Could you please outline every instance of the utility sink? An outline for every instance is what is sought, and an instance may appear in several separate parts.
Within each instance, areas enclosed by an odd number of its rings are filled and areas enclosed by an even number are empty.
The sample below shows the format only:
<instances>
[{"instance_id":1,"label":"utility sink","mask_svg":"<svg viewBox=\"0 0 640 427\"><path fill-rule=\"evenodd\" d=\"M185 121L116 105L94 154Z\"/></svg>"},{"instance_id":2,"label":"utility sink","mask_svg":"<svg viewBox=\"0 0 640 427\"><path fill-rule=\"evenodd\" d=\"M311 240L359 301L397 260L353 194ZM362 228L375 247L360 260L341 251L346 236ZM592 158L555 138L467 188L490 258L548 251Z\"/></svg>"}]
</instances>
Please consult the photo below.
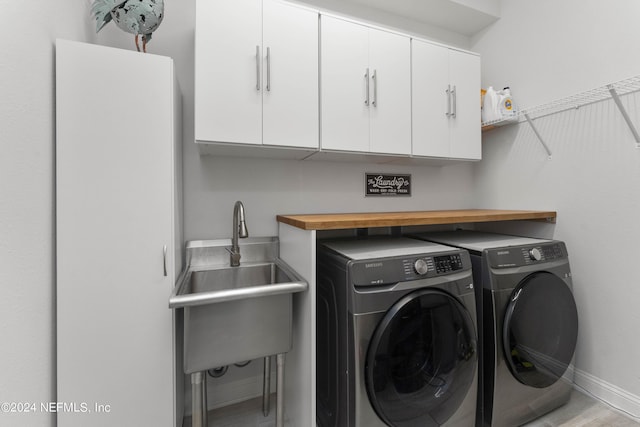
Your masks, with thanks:
<instances>
[{"instance_id":1,"label":"utility sink","mask_svg":"<svg viewBox=\"0 0 640 427\"><path fill-rule=\"evenodd\" d=\"M240 244L241 266L230 268L228 249L231 243L229 239L187 242L187 266L169 300L169 308L183 309L184 345L184 372L189 374L239 362L287 352L291 349L292 311L292 293L306 291L308 284L300 276L278 257L278 241L275 237L246 239Z\"/></svg>"}]
</instances>

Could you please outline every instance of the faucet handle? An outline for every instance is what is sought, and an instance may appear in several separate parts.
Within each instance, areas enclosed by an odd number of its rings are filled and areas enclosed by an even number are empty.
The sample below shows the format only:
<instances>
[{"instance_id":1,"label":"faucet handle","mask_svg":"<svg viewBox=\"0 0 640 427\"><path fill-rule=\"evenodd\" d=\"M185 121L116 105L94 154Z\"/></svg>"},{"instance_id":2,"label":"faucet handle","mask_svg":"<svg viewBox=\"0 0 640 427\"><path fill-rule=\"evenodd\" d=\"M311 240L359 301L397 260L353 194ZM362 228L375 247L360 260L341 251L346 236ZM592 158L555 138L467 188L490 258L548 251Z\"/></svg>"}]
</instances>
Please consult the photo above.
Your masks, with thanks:
<instances>
[{"instance_id":1,"label":"faucet handle","mask_svg":"<svg viewBox=\"0 0 640 427\"><path fill-rule=\"evenodd\" d=\"M239 252L235 253L237 252L228 251L230 252L230 266L235 267L240 265L241 254Z\"/></svg>"}]
</instances>

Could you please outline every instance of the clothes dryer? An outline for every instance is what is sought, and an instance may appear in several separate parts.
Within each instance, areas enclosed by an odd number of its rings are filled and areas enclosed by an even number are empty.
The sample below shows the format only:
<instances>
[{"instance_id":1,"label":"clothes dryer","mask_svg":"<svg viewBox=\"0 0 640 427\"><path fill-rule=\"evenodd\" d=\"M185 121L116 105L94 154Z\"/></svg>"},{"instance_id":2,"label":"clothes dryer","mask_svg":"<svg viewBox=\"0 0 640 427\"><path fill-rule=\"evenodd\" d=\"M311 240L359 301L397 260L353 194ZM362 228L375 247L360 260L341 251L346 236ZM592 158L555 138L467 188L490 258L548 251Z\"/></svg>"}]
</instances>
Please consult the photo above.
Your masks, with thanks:
<instances>
[{"instance_id":1,"label":"clothes dryer","mask_svg":"<svg viewBox=\"0 0 640 427\"><path fill-rule=\"evenodd\" d=\"M572 391L574 374L573 359L577 340L578 320L576 305L573 297L571 273L566 245L560 241L461 230L452 232L423 233L413 237L467 249L471 255L477 299L481 302L479 322L480 360L478 426L510 427L522 425L566 403Z\"/></svg>"},{"instance_id":2,"label":"clothes dryer","mask_svg":"<svg viewBox=\"0 0 640 427\"><path fill-rule=\"evenodd\" d=\"M477 386L477 346L475 301L470 259L467 251L438 244L399 237L368 238L319 241L317 255L317 422L320 427L427 427L444 426L468 427L474 424Z\"/></svg>"}]
</instances>

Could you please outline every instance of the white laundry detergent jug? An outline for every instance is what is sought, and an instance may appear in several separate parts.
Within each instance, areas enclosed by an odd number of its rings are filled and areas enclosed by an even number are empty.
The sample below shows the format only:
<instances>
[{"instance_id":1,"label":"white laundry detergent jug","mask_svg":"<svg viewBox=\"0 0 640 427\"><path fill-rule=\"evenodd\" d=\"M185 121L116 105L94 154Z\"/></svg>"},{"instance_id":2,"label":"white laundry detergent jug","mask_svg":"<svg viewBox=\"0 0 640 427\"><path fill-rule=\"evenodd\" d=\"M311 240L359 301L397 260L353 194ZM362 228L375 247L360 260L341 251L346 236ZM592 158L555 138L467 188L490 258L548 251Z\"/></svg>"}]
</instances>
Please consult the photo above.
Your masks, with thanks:
<instances>
[{"instance_id":1,"label":"white laundry detergent jug","mask_svg":"<svg viewBox=\"0 0 640 427\"><path fill-rule=\"evenodd\" d=\"M499 112L499 96L497 92L496 92L491 85L486 91L484 98L482 109L482 122L488 122L496 120L499 120L501 116Z\"/></svg>"}]
</instances>

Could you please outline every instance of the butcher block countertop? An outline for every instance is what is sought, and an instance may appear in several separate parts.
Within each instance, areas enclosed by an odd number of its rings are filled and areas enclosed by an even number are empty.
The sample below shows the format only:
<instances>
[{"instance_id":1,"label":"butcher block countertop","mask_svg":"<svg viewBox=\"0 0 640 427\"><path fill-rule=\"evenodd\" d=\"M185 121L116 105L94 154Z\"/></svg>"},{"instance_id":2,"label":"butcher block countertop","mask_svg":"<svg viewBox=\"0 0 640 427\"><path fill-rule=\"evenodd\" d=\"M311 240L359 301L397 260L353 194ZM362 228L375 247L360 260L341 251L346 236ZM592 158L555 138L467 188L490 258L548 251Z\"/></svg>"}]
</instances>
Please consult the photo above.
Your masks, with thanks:
<instances>
[{"instance_id":1,"label":"butcher block countertop","mask_svg":"<svg viewBox=\"0 0 640 427\"><path fill-rule=\"evenodd\" d=\"M277 215L277 221L305 230L325 230L382 227L452 224L520 220L529 220L550 222L554 223L558 214L554 211L502 210L472 209L465 210L414 211L400 212L359 213L327 214Z\"/></svg>"}]
</instances>

